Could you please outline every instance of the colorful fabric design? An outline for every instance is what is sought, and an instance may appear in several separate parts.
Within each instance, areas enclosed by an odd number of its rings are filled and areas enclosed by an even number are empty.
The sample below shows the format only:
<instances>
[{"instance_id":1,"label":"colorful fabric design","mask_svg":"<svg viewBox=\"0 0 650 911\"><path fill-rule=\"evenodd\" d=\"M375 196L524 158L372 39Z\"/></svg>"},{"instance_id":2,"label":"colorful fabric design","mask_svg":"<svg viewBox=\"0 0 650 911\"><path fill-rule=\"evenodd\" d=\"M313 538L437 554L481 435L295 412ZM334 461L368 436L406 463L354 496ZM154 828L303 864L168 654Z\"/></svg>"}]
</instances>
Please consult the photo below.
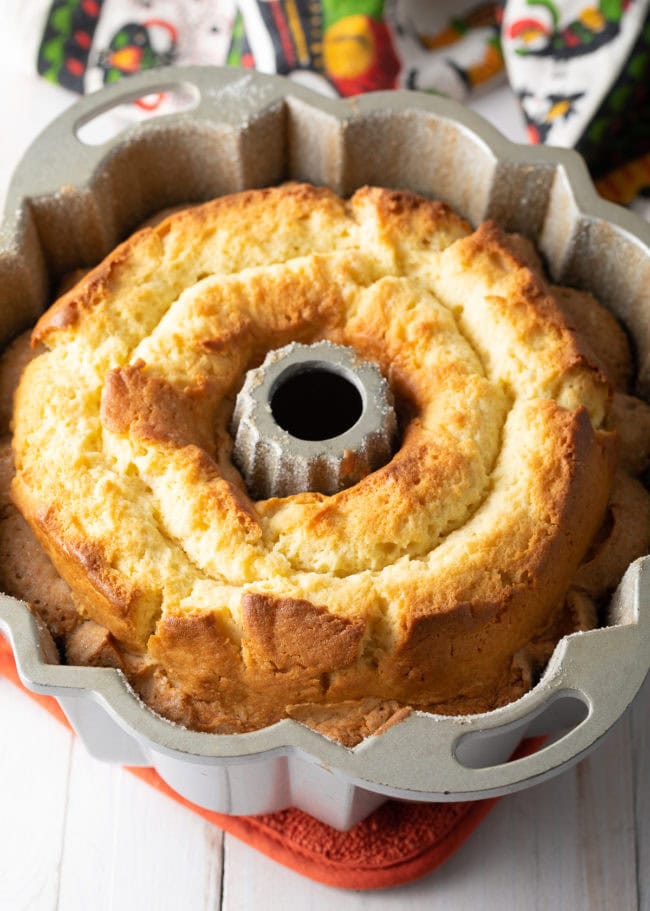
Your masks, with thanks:
<instances>
[{"instance_id":1,"label":"colorful fabric design","mask_svg":"<svg viewBox=\"0 0 650 911\"><path fill-rule=\"evenodd\" d=\"M505 7L502 31L503 50L510 82L521 103L530 141L570 147L581 147L591 164L598 144L608 156L603 117L607 118L619 77L637 54L635 48L643 35L648 9L648 0L604 0L590 4L585 0L509 0ZM588 129L596 117L601 121L599 142L593 134L587 141ZM632 81L631 73L625 84Z\"/></svg>"},{"instance_id":2,"label":"colorful fabric design","mask_svg":"<svg viewBox=\"0 0 650 911\"><path fill-rule=\"evenodd\" d=\"M625 175L625 167L650 152L650 0L524 0L421 3L416 0L48 0L44 0L44 24L37 57L37 72L48 80L82 94L145 69L171 63L235 65L284 75L328 96L349 96L371 91L402 88L441 93L461 101L507 76L520 102L530 141L578 148L597 179L612 171ZM174 99L159 95L139 100L133 116L174 110Z\"/></svg>"},{"instance_id":3,"label":"colorful fabric design","mask_svg":"<svg viewBox=\"0 0 650 911\"><path fill-rule=\"evenodd\" d=\"M612 170L617 170L637 156L643 156L650 151L650 13L617 78L603 98L599 107L576 144L577 148L585 158L595 178L599 178ZM650 179L645 184L650 187Z\"/></svg>"},{"instance_id":4,"label":"colorful fabric design","mask_svg":"<svg viewBox=\"0 0 650 911\"><path fill-rule=\"evenodd\" d=\"M38 72L69 89L82 93L156 65L201 63L238 65L289 76L325 94L348 96L369 91L402 87L441 92L462 100L474 88L504 74L497 19L498 3L474 3L458 14L454 4L440 4L425 17L414 18L413 4L402 0L206 0L52 0L38 57Z\"/></svg>"},{"instance_id":5,"label":"colorful fabric design","mask_svg":"<svg viewBox=\"0 0 650 911\"><path fill-rule=\"evenodd\" d=\"M630 204L638 197L645 198L650 206L650 153L610 172L604 177L596 180L596 186L600 194L607 199L625 204Z\"/></svg>"},{"instance_id":6,"label":"colorful fabric design","mask_svg":"<svg viewBox=\"0 0 650 911\"><path fill-rule=\"evenodd\" d=\"M50 81L80 93L84 91L84 82L83 78L87 68L95 31L99 20L103 0L54 0L47 18L45 30L38 53L37 67L38 73Z\"/></svg>"},{"instance_id":7,"label":"colorful fabric design","mask_svg":"<svg viewBox=\"0 0 650 911\"><path fill-rule=\"evenodd\" d=\"M515 53L524 56L548 56L556 60L569 60L576 57L592 53L611 42L619 35L623 11L623 0L602 0L597 6L581 7L576 18L563 24L562 3L554 3L549 0L527 0L527 6L542 8L547 11L550 18L550 24L542 18L525 18L512 22L509 28L509 37L514 40L521 39L521 44L515 48Z\"/></svg>"}]
</instances>

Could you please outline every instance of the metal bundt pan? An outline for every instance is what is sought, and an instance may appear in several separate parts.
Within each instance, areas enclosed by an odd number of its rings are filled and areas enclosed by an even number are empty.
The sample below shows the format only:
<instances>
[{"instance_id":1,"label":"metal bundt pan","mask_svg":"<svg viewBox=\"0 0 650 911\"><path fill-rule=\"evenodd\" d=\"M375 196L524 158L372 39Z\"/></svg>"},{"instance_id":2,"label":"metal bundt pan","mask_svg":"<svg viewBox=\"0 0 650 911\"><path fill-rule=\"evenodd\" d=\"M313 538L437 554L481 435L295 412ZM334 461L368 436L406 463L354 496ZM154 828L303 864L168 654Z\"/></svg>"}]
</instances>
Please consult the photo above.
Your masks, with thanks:
<instances>
[{"instance_id":1,"label":"metal bundt pan","mask_svg":"<svg viewBox=\"0 0 650 911\"><path fill-rule=\"evenodd\" d=\"M41 133L18 168L10 188L0 243L0 342L31 324L48 303L48 292L61 272L97 262L141 219L162 207L295 178L326 185L346 196L365 183L404 188L447 201L474 223L491 216L505 228L527 234L544 254L554 280L590 289L619 316L634 339L639 363L639 393L650 395L650 229L635 216L597 198L581 158L570 152L513 145L475 114L445 99L405 92L381 93L344 101L326 100L282 78L261 76L234 69L172 68L141 74L82 100ZM294 805L341 829L349 828L388 797L434 801L482 798L512 792L544 780L583 757L625 712L642 684L650 665L650 557L631 565L611 603L607 627L562 638L540 683L521 699L492 712L465 718L418 714L349 750L290 720L247 734L216 735L191 732L161 719L138 702L118 670L47 665L34 618L24 604L0 595L0 629L12 642L21 679L31 690L55 696L90 752L99 758L131 765L153 765L172 788L199 805L233 815L263 813ZM97 146L84 145L76 136L81 127L106 110L149 93L180 88L199 100L193 111L159 118ZM509 762L508 758L522 736L563 731L535 754Z\"/></svg>"}]
</instances>

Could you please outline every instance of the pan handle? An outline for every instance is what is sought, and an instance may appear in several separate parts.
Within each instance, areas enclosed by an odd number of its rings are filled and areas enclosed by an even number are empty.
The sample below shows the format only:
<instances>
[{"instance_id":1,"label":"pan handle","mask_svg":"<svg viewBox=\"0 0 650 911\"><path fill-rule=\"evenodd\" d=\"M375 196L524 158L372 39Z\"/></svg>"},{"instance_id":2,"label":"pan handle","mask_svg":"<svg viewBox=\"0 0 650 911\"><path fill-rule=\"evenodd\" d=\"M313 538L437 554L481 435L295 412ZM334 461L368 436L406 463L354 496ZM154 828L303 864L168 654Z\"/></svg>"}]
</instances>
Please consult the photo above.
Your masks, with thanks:
<instances>
[{"instance_id":1,"label":"pan handle","mask_svg":"<svg viewBox=\"0 0 650 911\"><path fill-rule=\"evenodd\" d=\"M626 612L617 625L568 636L558 644L542 682L526 696L493 712L475 716L434 717L417 712L379 736L368 738L351 751L288 719L258 732L215 736L173 729L163 720L142 711L120 675L112 669L53 666L44 661L37 647L39 629L25 605L0 595L0 628L12 642L22 680L31 690L61 697L91 695L125 731L148 743L152 750L174 756L181 753L191 760L220 765L230 757L249 762L270 751L298 755L312 762L316 762L365 789L407 799L441 801L481 799L510 793L543 781L582 759L621 718L642 685L649 667L650 558L642 558L629 568L614 600L614 614L618 603ZM586 706L586 714L567 719L578 724L565 735L530 755L509 762L507 757L548 711L569 698ZM491 749L502 757L481 768ZM474 737L477 749L466 747ZM614 676L606 670L615 665Z\"/></svg>"},{"instance_id":2,"label":"pan handle","mask_svg":"<svg viewBox=\"0 0 650 911\"><path fill-rule=\"evenodd\" d=\"M189 67L163 67L135 74L101 90L83 97L59 116L36 137L17 166L9 186L5 207L5 218L10 221L26 197L37 198L71 188L86 186L101 163L109 158L114 151L132 139L140 141L161 129L184 128L190 121L195 127L198 122L227 130L242 129L269 106L284 104L286 97L286 81L279 77L256 78L249 70L236 67ZM86 126L110 110L150 95L166 92L179 92L192 97L191 110L150 116L145 121L133 124L102 142L92 145L79 138ZM297 85L291 94L306 100L319 96ZM319 104L342 116L341 102L338 108L333 100L319 99Z\"/></svg>"},{"instance_id":3,"label":"pan handle","mask_svg":"<svg viewBox=\"0 0 650 911\"><path fill-rule=\"evenodd\" d=\"M414 794L400 793L413 799L461 800L496 796L513 792L545 780L584 757L603 738L623 715L645 680L650 661L650 556L637 560L627 571L612 602L610 626L568 636L558 644L543 678L533 691L503 708L478 716L436 718L435 732L432 736L431 717L423 714L411 718L376 739L377 755L371 758L369 744L361 747L379 780L396 779L401 765L401 782L408 783ZM547 732L558 727L571 729L524 758L508 759L523 737ZM406 762L404 743L408 743L410 763ZM388 775L380 770L382 762L388 765ZM616 667L615 675L608 673L607 667Z\"/></svg>"}]
</instances>

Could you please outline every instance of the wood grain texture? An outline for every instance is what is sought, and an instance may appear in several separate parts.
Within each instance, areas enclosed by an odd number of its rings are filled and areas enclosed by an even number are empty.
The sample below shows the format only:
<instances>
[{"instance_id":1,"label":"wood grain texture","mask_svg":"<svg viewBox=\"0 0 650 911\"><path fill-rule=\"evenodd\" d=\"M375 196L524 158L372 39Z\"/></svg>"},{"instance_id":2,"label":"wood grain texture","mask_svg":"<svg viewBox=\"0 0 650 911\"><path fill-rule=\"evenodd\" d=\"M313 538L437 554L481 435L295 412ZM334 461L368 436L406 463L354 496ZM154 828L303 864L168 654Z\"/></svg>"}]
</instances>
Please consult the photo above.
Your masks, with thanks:
<instances>
[{"instance_id":1,"label":"wood grain texture","mask_svg":"<svg viewBox=\"0 0 650 911\"><path fill-rule=\"evenodd\" d=\"M630 726L626 719L596 754L571 771L550 782L502 800L474 835L443 867L416 883L387 892L337 896L337 905L351 911L360 907L468 911L520 908L550 911L565 908L574 911L633 911L638 907L635 866L634 804ZM330 909L334 892L327 887L305 882L293 872L283 869L230 837L226 837L223 911L242 911L247 908L263 906L270 911L278 911L286 906L286 896L300 894L310 911ZM242 877L237 871L256 867L256 877Z\"/></svg>"},{"instance_id":2,"label":"wood grain texture","mask_svg":"<svg viewBox=\"0 0 650 911\"><path fill-rule=\"evenodd\" d=\"M0 717L2 721L2 733L0 737L0 906L1 911L51 911L57 907L59 887L59 872L69 784L70 762L73 738L59 723L49 716L26 695L20 692L4 679L0 677Z\"/></svg>"},{"instance_id":3,"label":"wood grain texture","mask_svg":"<svg viewBox=\"0 0 650 911\"><path fill-rule=\"evenodd\" d=\"M73 750L66 824L61 866L60 908L108 911L112 909L220 908L222 859L222 833L173 801L167 800L123 769L98 762L87 755L78 741Z\"/></svg>"},{"instance_id":4,"label":"wood grain texture","mask_svg":"<svg viewBox=\"0 0 650 911\"><path fill-rule=\"evenodd\" d=\"M632 708L630 721L634 770L636 849L636 866L639 900L639 907L644 911L649 911L650 907L650 736L649 732L650 710L650 678L648 678Z\"/></svg>"},{"instance_id":5,"label":"wood grain texture","mask_svg":"<svg viewBox=\"0 0 650 911\"><path fill-rule=\"evenodd\" d=\"M0 828L0 911L80 911L91 908L101 911L139 911L143 908L230 911L259 907L271 911L290 908L331 909L333 900L341 910L397 908L407 911L492 911L515 908L549 911L564 907L577 911L632 911L650 908L650 790L647 770L650 759L647 725L650 689L647 685L636 706L599 749L579 766L548 783L502 800L465 845L441 868L418 882L400 888L374 893L341 892L312 882L280 866L218 830L121 769L93 760L73 738L26 696L0 678L2 817Z\"/></svg>"}]
</instances>

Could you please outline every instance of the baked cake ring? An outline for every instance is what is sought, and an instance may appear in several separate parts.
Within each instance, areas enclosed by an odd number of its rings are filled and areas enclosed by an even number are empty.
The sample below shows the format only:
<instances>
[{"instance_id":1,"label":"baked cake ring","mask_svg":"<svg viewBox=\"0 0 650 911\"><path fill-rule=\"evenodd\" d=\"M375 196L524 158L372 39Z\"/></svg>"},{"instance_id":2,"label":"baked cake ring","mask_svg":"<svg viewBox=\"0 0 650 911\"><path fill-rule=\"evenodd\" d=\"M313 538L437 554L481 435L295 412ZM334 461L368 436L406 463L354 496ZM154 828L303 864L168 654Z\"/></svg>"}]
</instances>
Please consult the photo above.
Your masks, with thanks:
<instances>
[{"instance_id":1,"label":"baked cake ring","mask_svg":"<svg viewBox=\"0 0 650 911\"><path fill-rule=\"evenodd\" d=\"M109 629L119 648L160 672L185 695L211 707L200 724L210 730L250 730L311 707L373 698L446 711L474 711L494 707L510 687L517 653L557 625L573 577L602 521L617 459L614 435L604 431L610 387L575 337L527 245L486 223L475 232L447 207L407 193L365 187L346 202L327 190L291 184L225 197L178 214L133 236L43 315L32 336L49 348L27 366L18 390L14 416L15 500L85 614ZM401 442L391 460L353 486L331 496L310 492L253 502L231 460L229 421L246 372L275 348L323 339L353 348L359 356L377 364L392 388L401 425Z\"/></svg>"}]
</instances>

